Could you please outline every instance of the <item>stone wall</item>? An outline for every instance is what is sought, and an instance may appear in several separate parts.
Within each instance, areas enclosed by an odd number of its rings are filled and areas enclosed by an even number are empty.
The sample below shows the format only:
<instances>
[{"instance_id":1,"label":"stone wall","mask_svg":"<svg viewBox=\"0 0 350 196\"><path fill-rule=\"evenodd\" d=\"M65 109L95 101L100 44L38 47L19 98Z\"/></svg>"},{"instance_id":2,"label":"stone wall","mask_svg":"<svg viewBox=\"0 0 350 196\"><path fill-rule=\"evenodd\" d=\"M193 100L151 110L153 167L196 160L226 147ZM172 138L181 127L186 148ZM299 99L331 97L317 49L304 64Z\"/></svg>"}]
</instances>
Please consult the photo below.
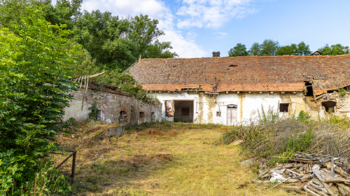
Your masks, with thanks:
<instances>
[{"instance_id":1,"label":"stone wall","mask_svg":"<svg viewBox=\"0 0 350 196\"><path fill-rule=\"evenodd\" d=\"M78 122L88 120L90 111L89 108L96 100L99 111L98 112L98 120L106 121L111 123L132 124L138 124L148 122L156 122L161 120L161 105L153 104L146 104L125 93L120 92L115 90L108 90L108 92L101 90L96 90L88 89L86 92L82 89L71 93L75 98L70 102L70 106L65 109L64 121L70 118L75 118Z\"/></svg>"}]
</instances>

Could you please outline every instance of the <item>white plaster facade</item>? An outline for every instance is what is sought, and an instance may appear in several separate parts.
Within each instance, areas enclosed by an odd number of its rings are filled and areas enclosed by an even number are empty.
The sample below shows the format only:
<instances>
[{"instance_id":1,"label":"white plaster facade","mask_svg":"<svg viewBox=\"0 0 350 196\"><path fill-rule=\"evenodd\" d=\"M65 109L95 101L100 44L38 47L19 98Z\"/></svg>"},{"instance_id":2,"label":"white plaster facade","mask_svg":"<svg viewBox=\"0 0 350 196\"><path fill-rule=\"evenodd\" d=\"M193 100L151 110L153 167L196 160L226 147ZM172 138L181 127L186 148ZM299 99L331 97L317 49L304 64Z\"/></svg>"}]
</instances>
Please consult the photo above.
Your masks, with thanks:
<instances>
[{"instance_id":1,"label":"white plaster facade","mask_svg":"<svg viewBox=\"0 0 350 196\"><path fill-rule=\"evenodd\" d=\"M194 101L193 123L210 123L228 125L227 114L228 106L233 104L236 108L237 115L236 125L242 124L246 125L253 121L253 122L257 122L258 118L258 112L261 112L263 106L265 112L267 112L270 108L279 112L279 103L289 103L289 112L280 112L280 117L285 117L291 115L298 115L301 110L308 112L312 119L323 118L327 115L322 106L315 106L312 108L307 102L302 92L290 93L273 92L251 93L246 92L240 93L221 93L217 95L211 95L203 93L167 93L156 93L155 95L162 104L162 119L166 121L173 121L175 117L168 117L166 114L165 101L188 100ZM217 116L217 112L221 112L221 116Z\"/></svg>"}]
</instances>

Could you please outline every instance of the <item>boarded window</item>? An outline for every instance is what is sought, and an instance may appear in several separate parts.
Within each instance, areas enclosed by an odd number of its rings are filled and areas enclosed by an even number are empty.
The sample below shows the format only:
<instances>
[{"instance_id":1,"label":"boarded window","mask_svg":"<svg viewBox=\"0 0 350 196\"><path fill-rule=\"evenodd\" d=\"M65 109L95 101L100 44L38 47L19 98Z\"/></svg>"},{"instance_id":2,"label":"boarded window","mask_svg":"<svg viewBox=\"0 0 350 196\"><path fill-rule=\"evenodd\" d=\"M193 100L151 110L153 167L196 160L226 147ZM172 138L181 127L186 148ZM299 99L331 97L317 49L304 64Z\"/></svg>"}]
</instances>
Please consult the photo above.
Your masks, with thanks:
<instances>
[{"instance_id":1,"label":"boarded window","mask_svg":"<svg viewBox=\"0 0 350 196\"><path fill-rule=\"evenodd\" d=\"M140 118L143 118L144 116L144 112L140 112L139 114Z\"/></svg>"},{"instance_id":2,"label":"boarded window","mask_svg":"<svg viewBox=\"0 0 350 196\"><path fill-rule=\"evenodd\" d=\"M289 107L289 103L280 103L280 112L288 112Z\"/></svg>"},{"instance_id":3,"label":"boarded window","mask_svg":"<svg viewBox=\"0 0 350 196\"><path fill-rule=\"evenodd\" d=\"M221 112L219 111L217 111L216 115L217 117L221 117Z\"/></svg>"},{"instance_id":4,"label":"boarded window","mask_svg":"<svg viewBox=\"0 0 350 196\"><path fill-rule=\"evenodd\" d=\"M189 116L189 108L182 108L181 113L182 116Z\"/></svg>"}]
</instances>

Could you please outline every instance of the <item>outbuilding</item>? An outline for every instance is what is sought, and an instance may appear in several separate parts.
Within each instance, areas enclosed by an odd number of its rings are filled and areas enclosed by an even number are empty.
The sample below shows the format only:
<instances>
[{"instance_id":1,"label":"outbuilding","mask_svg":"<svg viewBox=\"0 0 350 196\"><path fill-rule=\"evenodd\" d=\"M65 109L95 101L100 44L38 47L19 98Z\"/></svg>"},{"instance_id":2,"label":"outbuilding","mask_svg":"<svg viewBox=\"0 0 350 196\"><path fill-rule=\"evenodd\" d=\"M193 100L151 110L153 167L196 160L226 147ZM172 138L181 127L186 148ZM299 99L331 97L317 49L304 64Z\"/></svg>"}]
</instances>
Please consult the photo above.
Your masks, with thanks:
<instances>
[{"instance_id":1,"label":"outbuilding","mask_svg":"<svg viewBox=\"0 0 350 196\"><path fill-rule=\"evenodd\" d=\"M350 55L326 56L319 55L307 56L258 56L220 57L217 53L213 53L215 57L203 58L196 58L140 59L127 70L150 96L156 96L162 104L162 119L168 121L192 122L197 123L214 123L226 125L248 124L258 120L260 116L270 110L281 116L297 115L302 110L308 112L312 118L323 118L331 114L350 117L350 100L346 90L350 83Z\"/></svg>"}]
</instances>

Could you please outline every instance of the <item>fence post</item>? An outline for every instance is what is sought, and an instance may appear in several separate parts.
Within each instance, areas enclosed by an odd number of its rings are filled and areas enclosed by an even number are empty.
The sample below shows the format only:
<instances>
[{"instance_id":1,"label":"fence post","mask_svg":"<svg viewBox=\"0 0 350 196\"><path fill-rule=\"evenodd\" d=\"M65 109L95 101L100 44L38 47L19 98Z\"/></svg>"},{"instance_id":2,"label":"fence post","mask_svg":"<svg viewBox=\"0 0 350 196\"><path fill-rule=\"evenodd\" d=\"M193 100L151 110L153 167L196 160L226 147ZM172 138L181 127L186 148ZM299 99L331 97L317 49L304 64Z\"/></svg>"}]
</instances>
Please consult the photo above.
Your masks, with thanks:
<instances>
[{"instance_id":1,"label":"fence post","mask_svg":"<svg viewBox=\"0 0 350 196\"><path fill-rule=\"evenodd\" d=\"M71 177L73 182L74 182L74 178L75 168L76 157L77 151L74 151L73 153L72 168L72 172Z\"/></svg>"}]
</instances>

